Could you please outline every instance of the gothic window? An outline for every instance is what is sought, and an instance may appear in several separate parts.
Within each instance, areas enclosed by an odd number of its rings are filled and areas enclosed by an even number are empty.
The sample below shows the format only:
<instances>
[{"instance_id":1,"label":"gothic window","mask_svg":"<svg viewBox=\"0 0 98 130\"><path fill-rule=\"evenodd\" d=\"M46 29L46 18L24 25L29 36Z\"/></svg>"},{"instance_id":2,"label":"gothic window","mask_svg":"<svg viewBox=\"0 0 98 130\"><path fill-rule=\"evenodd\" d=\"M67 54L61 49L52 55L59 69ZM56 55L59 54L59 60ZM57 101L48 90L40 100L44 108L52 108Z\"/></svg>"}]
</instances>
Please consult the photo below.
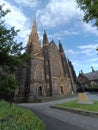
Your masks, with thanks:
<instances>
[{"instance_id":1,"label":"gothic window","mask_svg":"<svg viewBox=\"0 0 98 130\"><path fill-rule=\"evenodd\" d=\"M61 74L61 67L59 62L58 59L54 58L53 57L52 64L52 69L53 75L57 75Z\"/></svg>"},{"instance_id":2,"label":"gothic window","mask_svg":"<svg viewBox=\"0 0 98 130\"><path fill-rule=\"evenodd\" d=\"M43 75L44 77L43 72L43 68L41 66L37 66L35 72L35 76L37 80L43 80L44 79Z\"/></svg>"},{"instance_id":3,"label":"gothic window","mask_svg":"<svg viewBox=\"0 0 98 130\"><path fill-rule=\"evenodd\" d=\"M97 84L93 81L91 81L91 86L93 86Z\"/></svg>"}]
</instances>

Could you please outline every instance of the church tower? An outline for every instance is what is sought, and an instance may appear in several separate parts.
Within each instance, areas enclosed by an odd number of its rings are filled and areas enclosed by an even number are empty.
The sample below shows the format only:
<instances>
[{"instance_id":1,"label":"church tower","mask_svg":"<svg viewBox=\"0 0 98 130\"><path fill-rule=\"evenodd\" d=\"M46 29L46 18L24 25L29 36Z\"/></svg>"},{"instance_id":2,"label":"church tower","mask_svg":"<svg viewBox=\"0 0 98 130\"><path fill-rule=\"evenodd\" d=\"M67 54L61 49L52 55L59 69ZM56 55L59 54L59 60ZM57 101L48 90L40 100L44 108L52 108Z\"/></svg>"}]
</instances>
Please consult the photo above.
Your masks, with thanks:
<instances>
[{"instance_id":1,"label":"church tower","mask_svg":"<svg viewBox=\"0 0 98 130\"><path fill-rule=\"evenodd\" d=\"M30 54L30 58L28 62L28 67L26 71L26 79L25 88L25 92L27 92L28 96L28 100L32 100L33 98L38 96L45 95L45 88L44 73L44 63L43 63L44 61L42 49L40 44L38 34L37 32L36 19L34 19L32 30L30 34L26 49L26 52ZM27 91L28 90L30 91Z\"/></svg>"}]
</instances>

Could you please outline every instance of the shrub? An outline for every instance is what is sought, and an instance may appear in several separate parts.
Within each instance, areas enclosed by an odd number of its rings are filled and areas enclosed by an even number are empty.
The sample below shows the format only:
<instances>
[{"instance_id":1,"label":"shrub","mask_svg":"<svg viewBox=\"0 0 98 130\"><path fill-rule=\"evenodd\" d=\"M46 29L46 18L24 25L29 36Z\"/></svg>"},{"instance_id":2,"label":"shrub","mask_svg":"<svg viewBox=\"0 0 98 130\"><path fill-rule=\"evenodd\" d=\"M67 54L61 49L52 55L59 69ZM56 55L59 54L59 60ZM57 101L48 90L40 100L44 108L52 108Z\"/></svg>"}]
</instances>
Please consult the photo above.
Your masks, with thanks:
<instances>
[{"instance_id":1,"label":"shrub","mask_svg":"<svg viewBox=\"0 0 98 130\"><path fill-rule=\"evenodd\" d=\"M8 102L2 101L0 103L0 130L45 130L45 127L42 121L33 113L31 111L24 108L18 107L16 105L7 103Z\"/></svg>"},{"instance_id":2,"label":"shrub","mask_svg":"<svg viewBox=\"0 0 98 130\"><path fill-rule=\"evenodd\" d=\"M1 74L0 77L0 94L2 98L5 98L9 96L10 96L11 99L11 95L12 97L15 91L18 86L18 84L14 75L12 74ZM4 96L5 94L5 97Z\"/></svg>"}]
</instances>

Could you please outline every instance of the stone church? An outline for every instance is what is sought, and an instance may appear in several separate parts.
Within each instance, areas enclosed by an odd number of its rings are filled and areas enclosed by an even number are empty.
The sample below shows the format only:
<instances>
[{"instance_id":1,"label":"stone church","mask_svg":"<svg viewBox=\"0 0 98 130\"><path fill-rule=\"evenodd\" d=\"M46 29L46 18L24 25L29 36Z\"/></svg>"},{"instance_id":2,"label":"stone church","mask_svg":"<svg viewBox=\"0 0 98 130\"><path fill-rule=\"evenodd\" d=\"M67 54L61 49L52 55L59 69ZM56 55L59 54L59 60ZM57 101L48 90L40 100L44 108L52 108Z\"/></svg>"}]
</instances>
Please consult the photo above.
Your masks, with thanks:
<instances>
[{"instance_id":1,"label":"stone church","mask_svg":"<svg viewBox=\"0 0 98 130\"><path fill-rule=\"evenodd\" d=\"M32 55L28 63L28 68L26 69L22 69L21 67L17 73L19 82L19 90L17 90L16 95L18 95L17 98L26 98L27 101L31 101L35 98L44 97L49 96L47 97L53 96L68 95L66 94L75 93L76 91L76 76L72 63L66 57L64 50L60 41L59 42L59 46L57 47L53 40L50 42L49 43L48 38L46 33L44 30L42 45L40 44L38 35L37 30L36 20L35 18L33 25L31 33L29 37L28 42L26 48L26 52Z\"/></svg>"}]
</instances>

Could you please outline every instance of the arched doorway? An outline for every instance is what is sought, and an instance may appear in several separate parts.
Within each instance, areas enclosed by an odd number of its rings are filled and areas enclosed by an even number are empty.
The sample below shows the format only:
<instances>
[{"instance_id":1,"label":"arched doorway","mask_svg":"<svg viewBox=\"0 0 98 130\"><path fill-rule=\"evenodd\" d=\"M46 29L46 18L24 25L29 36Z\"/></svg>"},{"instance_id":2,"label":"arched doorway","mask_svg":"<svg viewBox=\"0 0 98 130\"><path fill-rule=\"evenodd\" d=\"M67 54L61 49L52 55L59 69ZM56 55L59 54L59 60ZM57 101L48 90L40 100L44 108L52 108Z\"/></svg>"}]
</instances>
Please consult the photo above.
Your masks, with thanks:
<instances>
[{"instance_id":1,"label":"arched doorway","mask_svg":"<svg viewBox=\"0 0 98 130\"><path fill-rule=\"evenodd\" d=\"M64 87L60 86L61 94L63 94L63 88Z\"/></svg>"},{"instance_id":2,"label":"arched doorway","mask_svg":"<svg viewBox=\"0 0 98 130\"><path fill-rule=\"evenodd\" d=\"M38 96L42 96L42 88L41 85L38 89Z\"/></svg>"}]
</instances>

